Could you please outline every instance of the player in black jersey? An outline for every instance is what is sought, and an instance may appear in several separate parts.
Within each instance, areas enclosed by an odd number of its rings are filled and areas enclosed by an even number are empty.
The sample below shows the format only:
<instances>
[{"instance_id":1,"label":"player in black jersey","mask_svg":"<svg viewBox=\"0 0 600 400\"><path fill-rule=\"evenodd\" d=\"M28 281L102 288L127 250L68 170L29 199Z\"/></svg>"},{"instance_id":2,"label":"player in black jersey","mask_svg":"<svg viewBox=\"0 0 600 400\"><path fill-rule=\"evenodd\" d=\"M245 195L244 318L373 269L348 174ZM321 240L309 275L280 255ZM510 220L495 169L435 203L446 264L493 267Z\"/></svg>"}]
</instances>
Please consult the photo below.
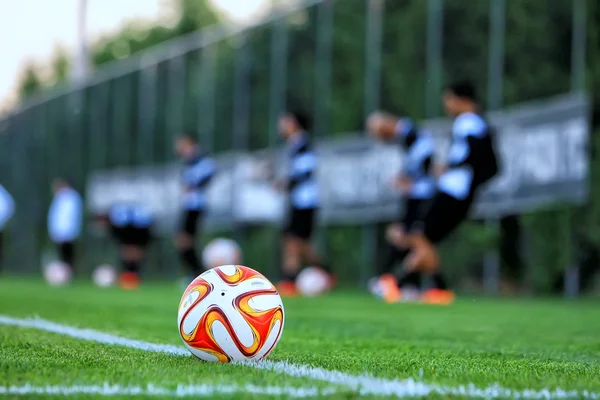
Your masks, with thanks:
<instances>
[{"instance_id":1,"label":"player in black jersey","mask_svg":"<svg viewBox=\"0 0 600 400\"><path fill-rule=\"evenodd\" d=\"M127 289L133 289L139 286L140 280L140 268L145 256L147 248L152 239L152 229L153 219L151 211L145 206L140 203L122 203L114 204L107 213L97 216L97 221L103 226L108 226L112 237L115 241L119 249L119 255L122 268L122 273L119 280L122 288Z\"/></svg>"},{"instance_id":2,"label":"player in black jersey","mask_svg":"<svg viewBox=\"0 0 600 400\"><path fill-rule=\"evenodd\" d=\"M184 191L182 204L183 210L178 233L176 239L176 244L181 260L187 267L189 275L186 279L186 285L204 270L195 248L199 226L206 212L207 207L206 190L215 172L214 160L202 151L194 135L185 133L177 138L175 146L177 153L184 163L182 174L182 183Z\"/></svg>"},{"instance_id":3,"label":"player in black jersey","mask_svg":"<svg viewBox=\"0 0 600 400\"><path fill-rule=\"evenodd\" d=\"M447 160L447 166L438 179L437 191L430 208L424 219L422 231L411 235L410 241L412 250L405 263L408 270L419 270L434 273L439 272L440 262L437 245L446 238L466 219L481 188L498 173L499 168L491 128L487 122L480 114L474 86L467 82L460 82L447 87L443 94L443 104L448 115L453 119L451 135L452 139ZM446 283L439 279L434 289L425 294L423 300L427 302L448 303L453 300L454 294L448 290Z\"/></svg>"},{"instance_id":4,"label":"player in black jersey","mask_svg":"<svg viewBox=\"0 0 600 400\"><path fill-rule=\"evenodd\" d=\"M289 202L288 220L283 233L283 279L278 285L278 292L284 296L291 296L296 294L295 280L301 267L301 263L305 262L310 265L320 267L330 274L330 285L333 285L333 278L328 268L324 266L320 258L313 249L310 240L313 232L318 210L320 204L319 189L316 175L318 160L317 156L313 149L308 133L309 125L308 117L297 110L296 112L288 112L281 117L279 125L280 133L286 141L285 151L287 166L287 178L277 182L278 188L287 191Z\"/></svg>"},{"instance_id":5,"label":"player in black jersey","mask_svg":"<svg viewBox=\"0 0 600 400\"><path fill-rule=\"evenodd\" d=\"M409 245L405 237L420 223L435 192L435 179L432 173L434 154L434 141L432 136L427 132L419 128L415 122L409 118L400 118L380 112L371 115L367 121L367 129L370 136L378 140L397 143L405 155L401 174L394 183L401 195L403 213L398 222L390 225L387 231L388 248L386 257L379 271L379 277L371 280L369 287L372 293L382 297L388 302L396 302L402 300L411 300L418 294L414 291L420 289L421 283L421 274L416 271L405 273L398 281L393 271L394 267L403 261L409 252Z\"/></svg>"}]
</instances>

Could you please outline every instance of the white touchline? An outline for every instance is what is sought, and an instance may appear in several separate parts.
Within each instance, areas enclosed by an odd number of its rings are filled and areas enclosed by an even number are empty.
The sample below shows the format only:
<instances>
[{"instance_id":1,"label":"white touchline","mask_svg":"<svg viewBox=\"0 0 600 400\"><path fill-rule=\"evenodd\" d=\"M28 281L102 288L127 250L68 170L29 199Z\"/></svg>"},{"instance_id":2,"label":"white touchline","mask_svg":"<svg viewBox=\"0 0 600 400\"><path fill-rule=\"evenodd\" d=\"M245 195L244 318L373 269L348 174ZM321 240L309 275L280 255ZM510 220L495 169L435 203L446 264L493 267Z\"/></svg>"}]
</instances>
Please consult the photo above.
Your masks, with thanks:
<instances>
[{"instance_id":1,"label":"white touchline","mask_svg":"<svg viewBox=\"0 0 600 400\"><path fill-rule=\"evenodd\" d=\"M411 378L405 380L377 378L368 374L354 375L339 371L333 371L305 365L298 365L285 362L264 361L257 363L241 363L247 366L300 378L307 378L341 386L364 395L392 396L405 397L422 397L430 394L453 395L465 397L493 399L501 398L540 399L600 399L600 393L585 391L571 391L559 389L529 389L521 390L506 388L497 384L483 388L474 385L446 386L418 381ZM0 325L14 326L37 329L97 343L127 347L144 351L155 352L179 356L190 356L189 351L180 346L156 344L126 338L90 329L81 329L60 324L38 318L30 319L19 319L0 315Z\"/></svg>"},{"instance_id":2,"label":"white touchline","mask_svg":"<svg viewBox=\"0 0 600 400\"><path fill-rule=\"evenodd\" d=\"M55 386L51 385L37 386L27 384L20 386L0 386L0 395L59 395L64 396L84 394L88 395L111 396L148 396L177 397L212 397L216 395L239 394L245 394L249 393L264 396L284 396L288 398L307 398L338 393L336 389L327 389L321 390L314 387L289 387L245 385L212 385L208 384L192 385L178 385L175 389L158 386L150 384L145 386L123 386L106 383L102 385L93 385Z\"/></svg>"}]
</instances>

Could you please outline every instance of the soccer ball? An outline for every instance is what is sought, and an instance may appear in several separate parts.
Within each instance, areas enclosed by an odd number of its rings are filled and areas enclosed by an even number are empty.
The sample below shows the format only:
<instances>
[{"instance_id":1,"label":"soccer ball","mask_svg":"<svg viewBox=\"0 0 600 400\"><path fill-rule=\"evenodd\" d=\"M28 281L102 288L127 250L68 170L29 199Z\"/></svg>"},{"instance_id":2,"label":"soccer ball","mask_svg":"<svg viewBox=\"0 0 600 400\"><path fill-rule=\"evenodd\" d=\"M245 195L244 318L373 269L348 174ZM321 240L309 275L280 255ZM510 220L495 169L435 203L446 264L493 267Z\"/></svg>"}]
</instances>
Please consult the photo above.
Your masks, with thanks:
<instances>
[{"instance_id":1,"label":"soccer ball","mask_svg":"<svg viewBox=\"0 0 600 400\"><path fill-rule=\"evenodd\" d=\"M318 267L307 267L298 274L296 281L296 286L299 292L304 296L311 297L320 295L330 289L330 277L324 270Z\"/></svg>"},{"instance_id":2,"label":"soccer ball","mask_svg":"<svg viewBox=\"0 0 600 400\"><path fill-rule=\"evenodd\" d=\"M109 265L105 264L98 267L94 270L92 275L93 281L96 286L103 287L109 287L115 284L117 278L117 274L114 268Z\"/></svg>"},{"instance_id":3,"label":"soccer ball","mask_svg":"<svg viewBox=\"0 0 600 400\"><path fill-rule=\"evenodd\" d=\"M183 295L178 309L178 326L179 332L186 346L194 356L204 361L221 362L263 360L275 348L281 336L284 325L284 310L281 298L272 283L258 272L248 267L236 265L225 265L206 271L189 284Z\"/></svg>"},{"instance_id":4,"label":"soccer ball","mask_svg":"<svg viewBox=\"0 0 600 400\"><path fill-rule=\"evenodd\" d=\"M44 266L43 270L43 274L46 281L49 285L54 286L62 286L67 284L71 282L72 273L71 268L66 264L62 262L58 261L54 261Z\"/></svg>"},{"instance_id":5,"label":"soccer ball","mask_svg":"<svg viewBox=\"0 0 600 400\"><path fill-rule=\"evenodd\" d=\"M217 238L212 241L205 247L202 255L205 268L210 269L223 265L235 265L240 263L242 254L239 245L234 240L222 238Z\"/></svg>"}]
</instances>

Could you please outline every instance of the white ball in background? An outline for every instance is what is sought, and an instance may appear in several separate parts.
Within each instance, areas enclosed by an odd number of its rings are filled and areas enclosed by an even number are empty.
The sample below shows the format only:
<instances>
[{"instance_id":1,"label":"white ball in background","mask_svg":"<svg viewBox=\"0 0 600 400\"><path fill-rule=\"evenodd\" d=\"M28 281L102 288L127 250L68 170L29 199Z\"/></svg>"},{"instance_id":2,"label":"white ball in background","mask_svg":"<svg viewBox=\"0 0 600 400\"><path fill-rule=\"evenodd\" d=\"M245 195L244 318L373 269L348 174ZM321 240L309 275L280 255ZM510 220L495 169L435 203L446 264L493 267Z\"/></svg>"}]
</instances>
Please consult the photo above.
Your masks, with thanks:
<instances>
[{"instance_id":1,"label":"white ball in background","mask_svg":"<svg viewBox=\"0 0 600 400\"><path fill-rule=\"evenodd\" d=\"M304 296L311 297L320 295L329 290L331 283L330 276L322 269L318 267L307 267L298 274L296 281L296 286L299 292Z\"/></svg>"},{"instance_id":2,"label":"white ball in background","mask_svg":"<svg viewBox=\"0 0 600 400\"><path fill-rule=\"evenodd\" d=\"M204 249L202 254L204 266L207 270L224 265L236 265L242 262L242 254L240 246L234 240L225 238L218 238L211 241Z\"/></svg>"},{"instance_id":3,"label":"white ball in background","mask_svg":"<svg viewBox=\"0 0 600 400\"><path fill-rule=\"evenodd\" d=\"M72 272L70 267L66 264L62 262L58 261L54 261L45 265L43 269L43 274L46 281L49 285L54 286L62 286L70 283L72 276Z\"/></svg>"},{"instance_id":4,"label":"white ball in background","mask_svg":"<svg viewBox=\"0 0 600 400\"><path fill-rule=\"evenodd\" d=\"M114 285L117 279L117 273L114 267L108 264L104 264L97 267L93 272L92 276L94 284L99 287L109 287Z\"/></svg>"}]
</instances>

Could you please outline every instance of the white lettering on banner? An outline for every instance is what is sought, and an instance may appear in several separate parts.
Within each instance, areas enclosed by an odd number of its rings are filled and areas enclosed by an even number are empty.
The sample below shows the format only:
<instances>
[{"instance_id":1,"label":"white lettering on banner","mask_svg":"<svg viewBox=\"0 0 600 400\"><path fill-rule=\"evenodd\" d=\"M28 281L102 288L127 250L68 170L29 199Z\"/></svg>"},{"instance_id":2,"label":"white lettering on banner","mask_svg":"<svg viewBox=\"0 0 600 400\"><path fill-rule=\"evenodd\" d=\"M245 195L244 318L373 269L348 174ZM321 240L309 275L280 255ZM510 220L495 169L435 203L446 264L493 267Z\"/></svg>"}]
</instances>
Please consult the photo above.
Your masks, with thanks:
<instances>
[{"instance_id":1,"label":"white lettering on banner","mask_svg":"<svg viewBox=\"0 0 600 400\"><path fill-rule=\"evenodd\" d=\"M534 183L545 184L559 179L561 174L560 167L561 145L559 136L555 127L551 125L538 126L534 131L523 132L523 140L522 147L517 150L520 154L520 158L519 163L522 168L521 174L524 180Z\"/></svg>"},{"instance_id":2,"label":"white lettering on banner","mask_svg":"<svg viewBox=\"0 0 600 400\"><path fill-rule=\"evenodd\" d=\"M321 188L324 206L335 207L336 204L345 205L362 205L380 202L394 196L390 183L400 170L400 156L397 148L386 146L377 146L361 156L353 155L340 156L335 154L324 157L321 162Z\"/></svg>"},{"instance_id":3,"label":"white lettering on banner","mask_svg":"<svg viewBox=\"0 0 600 400\"><path fill-rule=\"evenodd\" d=\"M589 162L587 154L588 150L588 125L585 119L578 119L576 120L572 120L566 123L564 129L567 148L568 173L570 178L577 179L584 179L588 174Z\"/></svg>"}]
</instances>

